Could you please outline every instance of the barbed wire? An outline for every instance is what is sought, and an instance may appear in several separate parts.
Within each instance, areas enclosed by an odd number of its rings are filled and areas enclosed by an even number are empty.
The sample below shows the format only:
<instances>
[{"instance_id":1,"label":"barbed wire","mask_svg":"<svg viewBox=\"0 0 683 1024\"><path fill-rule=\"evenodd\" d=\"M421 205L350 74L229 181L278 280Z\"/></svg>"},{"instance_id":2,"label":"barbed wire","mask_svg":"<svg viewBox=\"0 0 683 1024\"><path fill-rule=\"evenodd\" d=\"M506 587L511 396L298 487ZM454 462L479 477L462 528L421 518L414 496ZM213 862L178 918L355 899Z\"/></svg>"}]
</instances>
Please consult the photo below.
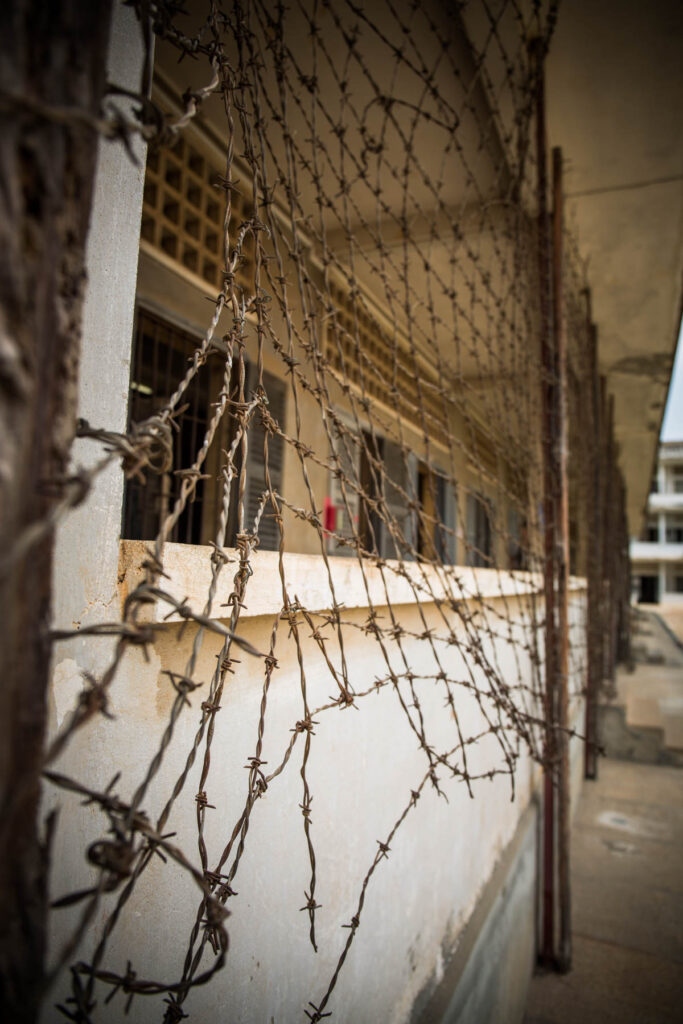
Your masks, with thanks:
<instances>
[{"instance_id":1,"label":"barbed wire","mask_svg":"<svg viewBox=\"0 0 683 1024\"><path fill-rule=\"evenodd\" d=\"M542 333L534 157L530 147L538 66L532 52L547 52L557 14L555 4L470 1L445 12L440 4L299 0L291 4L236 0L227 10L212 2L207 17L191 31L178 3L135 1L146 51L139 95L113 87L110 93L137 102L135 117L111 112L85 126L108 138L142 137L162 157L183 142L187 127L217 135L219 99L223 165L213 187L224 197L220 280L206 332L154 414L118 433L81 422L77 433L102 449L103 456L65 482L51 518L20 540L22 553L83 500L98 475L118 461L126 479L153 496L155 479L174 477L177 487L163 508L119 621L52 631L54 643L76 636L116 640L107 669L88 678L46 753L46 780L58 790L77 795L103 815L103 835L83 852L93 883L55 899L55 914L79 903L83 908L54 963L50 981L63 986L63 970L70 965L70 992L58 1007L69 1020L94 1022L103 1001L164 998L164 1021L182 1020L190 991L211 981L229 959L227 909L263 798L298 761L307 880L302 906L313 951L319 948L319 862L312 813L317 726L338 711L363 711L374 694L391 694L420 750L424 765L358 884L358 898L326 990L301 1010L313 1022L329 1016L336 983L362 921L366 892L425 789L447 799L447 783L457 779L474 797L474 783L506 776L513 795L522 756L556 768L558 721L544 700L543 462L544 452ZM596 422L591 327L584 269L571 241L564 286L571 367L569 408L573 574L588 579L588 616L572 622L570 674L576 698L609 667L599 643L624 594L623 490L605 426ZM111 747L113 781L103 791L52 767L93 719L111 714L109 695L136 647L147 654L173 627L185 667L161 671L173 696L163 733L141 753L145 766L128 800L114 794L117 750ZM125 919L132 895L160 861L188 873L199 889L194 913L177 941L183 968L173 980L141 977L131 962L123 973L107 963L112 936ZM261 680L261 696L240 806L229 813L211 762L237 652L245 654L250 684ZM215 528L205 551L211 575L202 609L174 595L165 552L180 523L208 485L215 495ZM284 645L297 664L300 708L276 760L264 760L264 741ZM271 527L277 576L268 581L279 606L258 646L243 634L258 548ZM152 85L152 41L200 65L205 86L187 89L170 115ZM177 458L185 414L201 374L217 365L219 384L189 457ZM319 556L317 572L330 594L324 610L292 592L288 556L302 548ZM195 849L182 852L166 830L179 804L194 803ZM365 620L350 612L335 577L342 557L356 568ZM209 682L197 678L200 651L214 637L217 663ZM73 114L4 95L33 115L70 122ZM369 676L351 655L357 636L383 667ZM194 720L192 740L181 758L172 743L181 718ZM153 787L173 774L155 821L144 808ZM435 693L452 730L432 737ZM207 839L208 812L220 820L218 853ZM233 574L226 607L215 606L227 566ZM597 521L604 559L597 565L588 546ZM465 698L477 707L476 727L461 712ZM334 691L325 702L318 699L321 675ZM473 754L484 742L491 759L484 767ZM617 523L622 544L616 553L608 535ZM276 401L272 367L287 397ZM253 466L257 458L263 474L259 491Z\"/></svg>"}]
</instances>

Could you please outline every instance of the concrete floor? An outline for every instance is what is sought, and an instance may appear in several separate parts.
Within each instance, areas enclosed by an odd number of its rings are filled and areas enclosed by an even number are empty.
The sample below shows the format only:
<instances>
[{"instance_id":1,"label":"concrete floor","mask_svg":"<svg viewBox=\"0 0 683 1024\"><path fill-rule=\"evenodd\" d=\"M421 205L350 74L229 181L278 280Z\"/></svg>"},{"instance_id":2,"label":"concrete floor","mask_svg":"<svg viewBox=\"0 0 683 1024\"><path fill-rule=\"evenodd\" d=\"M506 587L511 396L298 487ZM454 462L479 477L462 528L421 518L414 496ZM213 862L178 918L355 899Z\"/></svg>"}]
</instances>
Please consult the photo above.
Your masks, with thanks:
<instances>
[{"instance_id":1,"label":"concrete floor","mask_svg":"<svg viewBox=\"0 0 683 1024\"><path fill-rule=\"evenodd\" d=\"M683 625L683 619L677 618L669 611L667 619L663 613L664 606L641 606L634 610L632 626L632 647L635 664L632 672L621 666L617 672L614 696L610 702L624 707L626 724L634 728L660 729L663 746L683 753L683 647L673 636ZM683 613L676 605L674 612Z\"/></svg>"},{"instance_id":2,"label":"concrete floor","mask_svg":"<svg viewBox=\"0 0 683 1024\"><path fill-rule=\"evenodd\" d=\"M683 769L601 759L598 780L585 782L572 833L573 969L568 975L544 974L532 979L524 1024L679 1024L683 1019Z\"/></svg>"},{"instance_id":3,"label":"concrete floor","mask_svg":"<svg viewBox=\"0 0 683 1024\"><path fill-rule=\"evenodd\" d=\"M683 643L683 604L667 603L667 604L648 605L647 608L652 610L658 614L665 622L681 643Z\"/></svg>"}]
</instances>

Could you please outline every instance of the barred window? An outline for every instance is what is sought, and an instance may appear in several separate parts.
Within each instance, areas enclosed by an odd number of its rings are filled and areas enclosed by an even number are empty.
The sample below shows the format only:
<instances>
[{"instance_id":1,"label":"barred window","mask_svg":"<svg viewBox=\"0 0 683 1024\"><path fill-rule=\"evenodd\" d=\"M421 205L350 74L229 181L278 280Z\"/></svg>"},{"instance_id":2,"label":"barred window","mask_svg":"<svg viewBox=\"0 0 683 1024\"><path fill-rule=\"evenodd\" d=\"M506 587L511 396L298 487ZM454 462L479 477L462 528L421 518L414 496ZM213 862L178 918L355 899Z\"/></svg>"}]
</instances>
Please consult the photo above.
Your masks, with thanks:
<instances>
[{"instance_id":1,"label":"barred window","mask_svg":"<svg viewBox=\"0 0 683 1024\"><path fill-rule=\"evenodd\" d=\"M448 498L454 498L449 480L443 475L421 462L418 473L420 514L418 529L418 554L428 560L438 559L445 563L455 563L454 522L455 501Z\"/></svg>"},{"instance_id":2,"label":"barred window","mask_svg":"<svg viewBox=\"0 0 683 1024\"><path fill-rule=\"evenodd\" d=\"M224 362L219 353L212 353L194 377L183 397L173 441L173 464L171 472L160 475L147 473L144 480L132 477L125 490L122 536L127 539L153 540L179 495L183 471L192 465L208 426L212 403L216 400L223 384ZM199 337L143 309L139 309L132 352L128 415L129 425L150 417L167 403L201 341ZM198 480L193 500L189 502L168 536L171 542L205 544L214 539L219 522L222 451L228 450L235 436L236 420L230 412L223 419L207 455L205 467L209 480ZM265 489L264 429L257 411L249 425L245 501L245 529L251 529ZM282 380L264 371L263 382L268 394L270 414L283 426L284 421L286 389ZM282 437L269 437L268 465L273 490L281 489L284 449ZM279 534L270 507L266 506L259 528L260 548L277 549ZM233 485L228 526L223 543L234 546L237 529L237 487ZM253 391L257 383L255 365L247 363L246 393ZM230 398L237 398L236 365L230 387ZM241 449L238 445L236 471L240 469Z\"/></svg>"},{"instance_id":3,"label":"barred window","mask_svg":"<svg viewBox=\"0 0 683 1024\"><path fill-rule=\"evenodd\" d=\"M478 494L468 494L466 524L467 533L466 556L466 565L474 567L491 567L494 565L491 520L492 516L492 510L490 502Z\"/></svg>"},{"instance_id":4,"label":"barred window","mask_svg":"<svg viewBox=\"0 0 683 1024\"><path fill-rule=\"evenodd\" d=\"M342 472L331 474L329 495L324 506L329 553L339 555L355 555L357 536L363 549L383 558L401 558L411 560L417 556L430 560L439 559L447 564L456 562L455 525L455 492L451 483L443 473L430 467L389 439L376 432L361 431L359 435L351 428L336 436L336 461Z\"/></svg>"},{"instance_id":5,"label":"barred window","mask_svg":"<svg viewBox=\"0 0 683 1024\"><path fill-rule=\"evenodd\" d=\"M670 543L683 543L683 519L676 517L669 517L666 521L666 541Z\"/></svg>"}]
</instances>

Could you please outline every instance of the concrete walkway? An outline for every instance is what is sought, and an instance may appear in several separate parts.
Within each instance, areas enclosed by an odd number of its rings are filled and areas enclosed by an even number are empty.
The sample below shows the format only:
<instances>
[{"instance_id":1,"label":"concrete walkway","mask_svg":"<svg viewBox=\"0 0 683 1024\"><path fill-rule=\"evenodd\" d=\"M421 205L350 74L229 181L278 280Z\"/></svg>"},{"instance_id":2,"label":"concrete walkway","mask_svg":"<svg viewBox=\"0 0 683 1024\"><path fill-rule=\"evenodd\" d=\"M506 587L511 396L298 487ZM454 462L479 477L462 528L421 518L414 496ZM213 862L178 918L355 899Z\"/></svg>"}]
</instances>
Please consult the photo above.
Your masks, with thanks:
<instances>
[{"instance_id":1,"label":"concrete walkway","mask_svg":"<svg viewBox=\"0 0 683 1024\"><path fill-rule=\"evenodd\" d=\"M546 974L535 976L530 987L525 1024L679 1024L683 1021L683 768L601 758L598 781L585 781L572 832L573 969L568 975ZM637 665L628 683L629 694L635 696L640 686L645 700L651 683L645 665Z\"/></svg>"},{"instance_id":2,"label":"concrete walkway","mask_svg":"<svg viewBox=\"0 0 683 1024\"><path fill-rule=\"evenodd\" d=\"M655 613L640 606L633 611L632 630L632 648L635 672L620 666L617 672L614 694L601 708L601 739L609 755L622 759L683 765L683 649L656 606L649 606Z\"/></svg>"},{"instance_id":3,"label":"concrete walkway","mask_svg":"<svg viewBox=\"0 0 683 1024\"><path fill-rule=\"evenodd\" d=\"M646 611L651 609L662 619L677 638L679 643L683 644L683 604L677 604L669 603L644 606Z\"/></svg>"}]
</instances>

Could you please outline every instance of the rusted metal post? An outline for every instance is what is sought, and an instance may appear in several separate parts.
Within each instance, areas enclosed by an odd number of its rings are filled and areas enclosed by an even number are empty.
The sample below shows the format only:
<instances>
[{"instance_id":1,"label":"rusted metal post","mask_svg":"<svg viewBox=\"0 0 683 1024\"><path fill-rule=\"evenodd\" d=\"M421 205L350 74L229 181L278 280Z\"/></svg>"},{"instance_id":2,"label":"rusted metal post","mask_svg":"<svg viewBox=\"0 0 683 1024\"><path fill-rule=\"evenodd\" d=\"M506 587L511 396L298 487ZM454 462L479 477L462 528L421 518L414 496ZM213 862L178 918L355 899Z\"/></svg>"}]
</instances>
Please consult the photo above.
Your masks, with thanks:
<instances>
[{"instance_id":1,"label":"rusted metal post","mask_svg":"<svg viewBox=\"0 0 683 1024\"><path fill-rule=\"evenodd\" d=\"M609 470L607 433L608 411L608 402L606 377L601 374L600 379L600 529L601 538L600 551L601 556L600 571L599 611L600 631L599 669L598 690L603 687L606 675L608 618L608 549L607 538L609 534Z\"/></svg>"},{"instance_id":2,"label":"rusted metal post","mask_svg":"<svg viewBox=\"0 0 683 1024\"><path fill-rule=\"evenodd\" d=\"M600 385L597 357L597 330L592 321L589 292L587 294L586 327L588 335L588 364L587 368L589 439L590 451L588 469L587 496L587 521L590 539L588 549L587 576L587 644L586 718L585 733L584 764L585 778L597 779L598 750L597 719L597 700L601 677L601 603L602 535L601 512L601 465L600 446L601 442Z\"/></svg>"},{"instance_id":3,"label":"rusted metal post","mask_svg":"<svg viewBox=\"0 0 683 1024\"><path fill-rule=\"evenodd\" d=\"M557 516L555 524L558 604L557 629L558 663L557 709L558 839L559 938L558 967L567 972L571 966L570 817L569 696L569 575L570 561L569 538L567 346L564 318L563 257L563 233L564 229L563 204L562 151L556 146L552 153L553 179L553 327L554 353L557 372L557 385L554 390L557 440L556 457Z\"/></svg>"},{"instance_id":4,"label":"rusted metal post","mask_svg":"<svg viewBox=\"0 0 683 1024\"><path fill-rule=\"evenodd\" d=\"M626 509L626 489L623 477L619 473L619 546L618 550L620 591L618 625L617 650L617 662L631 665L632 660L631 649L631 574L628 525Z\"/></svg>"},{"instance_id":5,"label":"rusted metal post","mask_svg":"<svg viewBox=\"0 0 683 1024\"><path fill-rule=\"evenodd\" d=\"M616 480L615 463L616 459L614 433L614 396L608 394L606 416L606 469L605 476L607 487L605 500L604 551L604 574L606 589L606 605L604 611L604 621L606 632L605 667L605 678L613 685L615 673L616 651L616 583L615 579L616 559L616 547L614 534L615 522L615 500Z\"/></svg>"},{"instance_id":6,"label":"rusted metal post","mask_svg":"<svg viewBox=\"0 0 683 1024\"><path fill-rule=\"evenodd\" d=\"M536 149L537 171L539 289L541 348L541 390L543 446L544 572L545 626L545 714L546 726L544 756L543 815L543 891L540 960L548 966L555 966L555 814L554 781L557 661L557 647L555 625L555 515L553 394L555 383L555 369L550 308L550 238L547 204L547 148L545 114L544 52L541 40L535 40L533 45L536 68Z\"/></svg>"}]
</instances>

